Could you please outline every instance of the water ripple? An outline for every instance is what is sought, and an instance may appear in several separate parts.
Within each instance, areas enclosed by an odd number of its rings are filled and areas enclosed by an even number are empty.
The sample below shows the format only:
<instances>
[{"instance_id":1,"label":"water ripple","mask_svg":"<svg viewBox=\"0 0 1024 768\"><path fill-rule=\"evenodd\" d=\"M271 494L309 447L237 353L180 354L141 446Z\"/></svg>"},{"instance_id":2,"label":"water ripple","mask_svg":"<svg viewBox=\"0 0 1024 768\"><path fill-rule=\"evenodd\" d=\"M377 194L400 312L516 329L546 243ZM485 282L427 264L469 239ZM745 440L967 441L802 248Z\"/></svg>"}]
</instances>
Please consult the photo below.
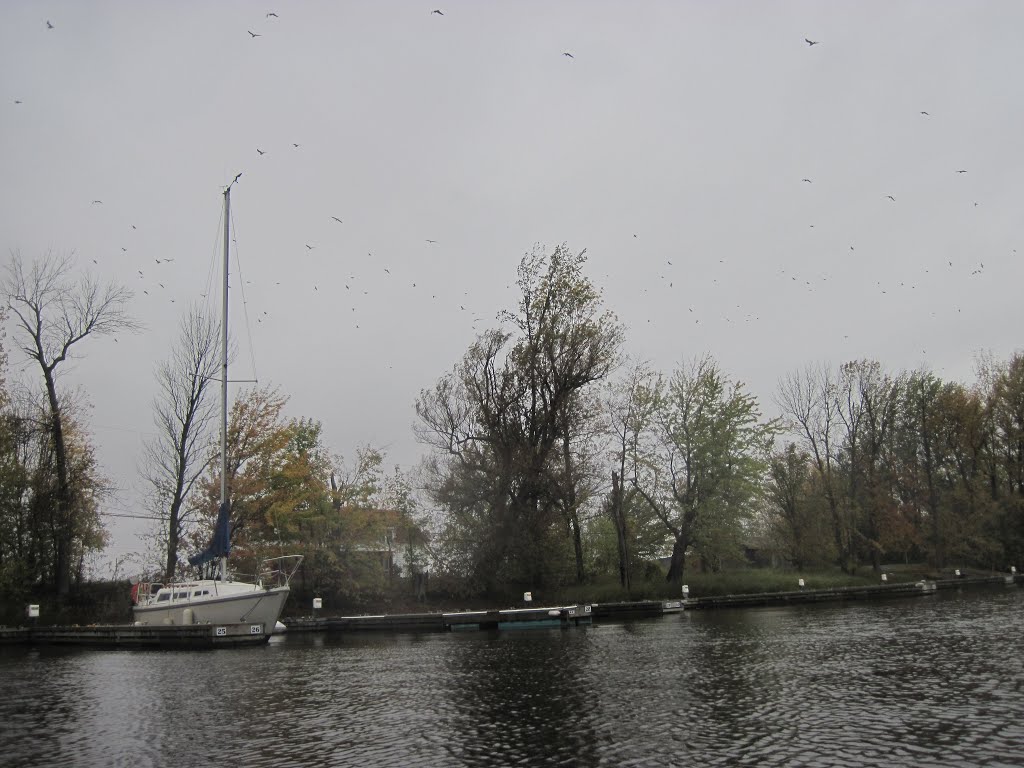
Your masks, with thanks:
<instances>
[{"instance_id":1,"label":"water ripple","mask_svg":"<svg viewBox=\"0 0 1024 768\"><path fill-rule=\"evenodd\" d=\"M1024 661L1015 646L1024 617L1024 590L1011 589L949 594L881 603L688 613L650 621L576 629L464 634L276 638L264 648L189 653L0 648L0 761L10 765L157 766L228 762L257 766L686 766L949 766L1023 765L1018 746L1024 742Z\"/></svg>"}]
</instances>

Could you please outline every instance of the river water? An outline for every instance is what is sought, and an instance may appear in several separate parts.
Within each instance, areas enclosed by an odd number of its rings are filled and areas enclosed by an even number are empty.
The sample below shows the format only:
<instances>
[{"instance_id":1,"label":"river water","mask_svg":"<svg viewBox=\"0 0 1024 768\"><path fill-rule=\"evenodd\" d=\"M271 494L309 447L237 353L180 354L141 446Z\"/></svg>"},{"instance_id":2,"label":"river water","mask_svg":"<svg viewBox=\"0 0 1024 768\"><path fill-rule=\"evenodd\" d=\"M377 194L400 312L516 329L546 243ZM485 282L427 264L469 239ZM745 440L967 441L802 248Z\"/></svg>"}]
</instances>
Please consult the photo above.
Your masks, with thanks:
<instances>
[{"instance_id":1,"label":"river water","mask_svg":"<svg viewBox=\"0 0 1024 768\"><path fill-rule=\"evenodd\" d=\"M587 628L411 635L277 636L265 647L201 652L133 652L21 647L0 649L0 765L21 766L487 766L491 765L672 766L1024 766L1024 590L1009 586L879 602L696 612Z\"/></svg>"}]
</instances>

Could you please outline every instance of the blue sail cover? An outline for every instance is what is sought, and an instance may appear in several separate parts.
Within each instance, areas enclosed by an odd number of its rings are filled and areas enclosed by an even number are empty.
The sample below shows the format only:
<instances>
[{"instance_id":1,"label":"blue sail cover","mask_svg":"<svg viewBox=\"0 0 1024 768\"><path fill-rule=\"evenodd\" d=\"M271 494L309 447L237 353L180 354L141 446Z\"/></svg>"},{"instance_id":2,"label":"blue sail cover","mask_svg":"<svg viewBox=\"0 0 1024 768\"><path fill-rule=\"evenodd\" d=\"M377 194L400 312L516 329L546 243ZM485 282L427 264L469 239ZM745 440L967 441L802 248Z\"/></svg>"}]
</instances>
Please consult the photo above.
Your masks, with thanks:
<instances>
[{"instance_id":1,"label":"blue sail cover","mask_svg":"<svg viewBox=\"0 0 1024 768\"><path fill-rule=\"evenodd\" d=\"M229 506L226 500L219 508L214 534L208 547L200 553L189 557L189 563L193 566L199 566L221 557L227 557L230 552L230 539Z\"/></svg>"}]
</instances>

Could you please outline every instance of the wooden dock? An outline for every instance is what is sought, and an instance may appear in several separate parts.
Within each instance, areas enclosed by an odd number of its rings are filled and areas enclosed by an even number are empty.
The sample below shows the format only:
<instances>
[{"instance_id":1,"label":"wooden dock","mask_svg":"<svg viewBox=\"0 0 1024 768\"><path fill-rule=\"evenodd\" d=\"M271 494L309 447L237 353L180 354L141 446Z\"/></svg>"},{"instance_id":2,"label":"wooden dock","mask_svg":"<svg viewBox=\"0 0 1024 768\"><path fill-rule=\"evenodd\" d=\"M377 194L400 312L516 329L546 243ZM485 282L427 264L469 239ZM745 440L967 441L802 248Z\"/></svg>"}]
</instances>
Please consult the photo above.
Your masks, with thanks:
<instances>
[{"instance_id":1,"label":"wooden dock","mask_svg":"<svg viewBox=\"0 0 1024 768\"><path fill-rule=\"evenodd\" d=\"M0 643L8 644L81 646L116 649L195 650L258 645L267 643L270 634L263 625L246 623L222 625L133 625L51 626L11 628L0 628Z\"/></svg>"}]
</instances>

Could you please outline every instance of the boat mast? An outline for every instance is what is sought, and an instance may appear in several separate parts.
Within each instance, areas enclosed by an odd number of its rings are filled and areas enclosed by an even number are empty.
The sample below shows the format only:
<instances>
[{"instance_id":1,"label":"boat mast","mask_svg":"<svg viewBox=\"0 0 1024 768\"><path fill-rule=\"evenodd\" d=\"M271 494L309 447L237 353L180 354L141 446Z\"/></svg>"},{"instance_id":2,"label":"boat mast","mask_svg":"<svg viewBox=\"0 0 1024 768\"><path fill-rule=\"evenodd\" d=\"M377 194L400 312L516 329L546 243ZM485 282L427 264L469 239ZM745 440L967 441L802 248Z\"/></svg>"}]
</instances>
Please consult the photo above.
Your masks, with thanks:
<instances>
[{"instance_id":1,"label":"boat mast","mask_svg":"<svg viewBox=\"0 0 1024 768\"><path fill-rule=\"evenodd\" d=\"M230 185L224 190L224 233L223 266L222 325L222 352L221 425L220 449L221 458L220 509L228 502L227 473L228 375L228 290L230 227ZM222 582L227 581L227 556L222 554L220 561L220 578Z\"/></svg>"}]
</instances>

